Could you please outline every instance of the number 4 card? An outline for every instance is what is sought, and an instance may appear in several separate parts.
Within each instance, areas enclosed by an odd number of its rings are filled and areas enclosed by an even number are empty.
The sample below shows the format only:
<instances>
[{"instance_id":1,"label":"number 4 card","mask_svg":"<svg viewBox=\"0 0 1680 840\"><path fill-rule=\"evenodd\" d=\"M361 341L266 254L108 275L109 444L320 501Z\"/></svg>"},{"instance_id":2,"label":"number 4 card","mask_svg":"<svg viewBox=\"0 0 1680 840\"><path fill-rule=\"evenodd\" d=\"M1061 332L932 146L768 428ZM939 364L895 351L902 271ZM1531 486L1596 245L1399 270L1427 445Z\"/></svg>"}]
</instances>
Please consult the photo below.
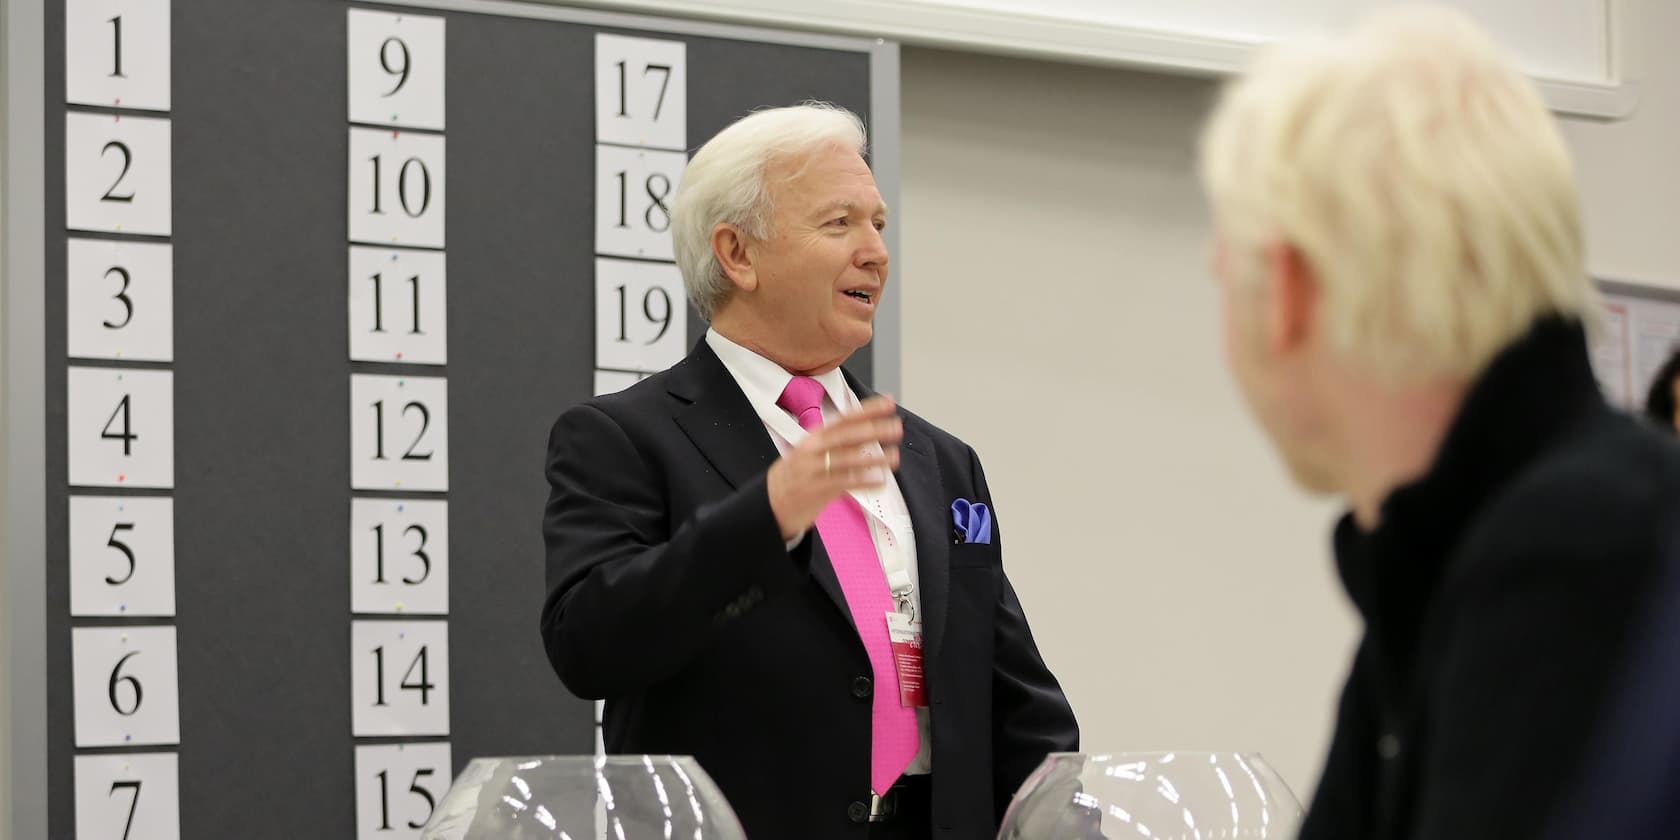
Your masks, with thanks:
<instances>
[{"instance_id":1,"label":"number 4 card","mask_svg":"<svg viewBox=\"0 0 1680 840\"><path fill-rule=\"evenodd\" d=\"M173 372L156 370L73 367L67 373L67 435L69 483L74 486L110 486L168 488L173 486Z\"/></svg>"}]
</instances>

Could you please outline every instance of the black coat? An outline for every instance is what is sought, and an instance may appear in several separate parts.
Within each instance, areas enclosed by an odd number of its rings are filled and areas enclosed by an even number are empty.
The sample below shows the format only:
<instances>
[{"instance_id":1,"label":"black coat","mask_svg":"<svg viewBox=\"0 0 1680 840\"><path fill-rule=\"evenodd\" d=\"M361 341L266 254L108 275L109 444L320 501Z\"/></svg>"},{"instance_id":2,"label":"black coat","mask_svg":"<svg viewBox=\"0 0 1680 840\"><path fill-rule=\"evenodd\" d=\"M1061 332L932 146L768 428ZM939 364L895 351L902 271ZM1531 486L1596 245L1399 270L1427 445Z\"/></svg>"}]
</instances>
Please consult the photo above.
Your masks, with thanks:
<instances>
[{"instance_id":1,"label":"black coat","mask_svg":"<svg viewBox=\"0 0 1680 840\"><path fill-rule=\"evenodd\" d=\"M549 593L541 621L544 644L556 673L575 695L606 700L604 732L609 753L693 754L720 785L752 838L803 840L867 837L852 805L869 800L871 668L817 532L789 552L769 505L765 476L778 451L748 400L710 348L702 341L685 361L630 388L569 409L558 418L549 441L547 475L551 489L544 522ZM914 525L924 631L933 764L933 837L992 840L1009 797L1049 751L1077 750L1078 729L1066 699L1035 648L1025 617L1002 567L1001 542L953 545L952 500L992 502L979 461L968 445L906 411L899 483Z\"/></svg>"},{"instance_id":2,"label":"black coat","mask_svg":"<svg viewBox=\"0 0 1680 840\"><path fill-rule=\"evenodd\" d=\"M1337 562L1347 590L1367 625L1343 695L1328 761L1301 840L1485 840L1538 837L1581 780L1582 766L1608 714L1668 559L1680 549L1680 449L1605 405L1591 372L1584 332L1575 324L1549 318L1501 354L1474 385L1427 475L1390 495L1376 530L1367 533L1345 518L1335 532Z\"/></svg>"}]
</instances>

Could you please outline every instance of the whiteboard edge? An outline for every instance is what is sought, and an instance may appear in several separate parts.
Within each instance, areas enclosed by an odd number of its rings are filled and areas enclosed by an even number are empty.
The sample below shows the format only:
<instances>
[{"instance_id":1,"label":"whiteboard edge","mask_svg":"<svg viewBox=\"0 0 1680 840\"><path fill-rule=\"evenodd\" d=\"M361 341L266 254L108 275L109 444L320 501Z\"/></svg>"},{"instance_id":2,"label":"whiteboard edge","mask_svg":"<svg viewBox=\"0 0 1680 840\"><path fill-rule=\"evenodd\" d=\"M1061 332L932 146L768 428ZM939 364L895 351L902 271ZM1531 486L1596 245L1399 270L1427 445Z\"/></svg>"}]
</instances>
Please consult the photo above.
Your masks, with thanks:
<instances>
[{"instance_id":1,"label":"whiteboard edge","mask_svg":"<svg viewBox=\"0 0 1680 840\"><path fill-rule=\"evenodd\" d=\"M849 0L824 6L780 0L716 0L701 8L683 0L567 0L566 5L584 6L875 38L889 38L913 45L1197 76L1227 76L1243 69L1261 43L1104 24L1076 22L1025 14L973 9L904 6L888 0ZM1535 79L1549 108L1561 114L1606 119L1630 117L1637 105L1639 88L1632 72L1636 9L1635 0L1604 0L1610 21L1609 65L1605 81ZM541 5L557 5L559 0L526 0Z\"/></svg>"},{"instance_id":2,"label":"whiteboard edge","mask_svg":"<svg viewBox=\"0 0 1680 840\"><path fill-rule=\"evenodd\" d=\"M0 460L4 474L4 559L0 561L0 659L4 660L6 707L4 748L9 801L0 810L0 840L48 837L48 735L45 546L45 364L44 279L45 261L44 84L45 13L43 0L0 1L0 35L5 47L3 61L4 137L0 145L0 312L4 322L0 358L3 400L0 406Z\"/></svg>"},{"instance_id":3,"label":"whiteboard edge","mask_svg":"<svg viewBox=\"0 0 1680 840\"><path fill-rule=\"evenodd\" d=\"M880 39L870 54L870 117L871 163L881 196L898 219L907 218L901 207L902 177L900 55L898 43ZM875 320L872 353L874 391L902 398L902 358L903 293L895 289L884 297ZM895 277L901 288L904 276L902 223L888 225L885 235L892 270L889 277Z\"/></svg>"}]
</instances>

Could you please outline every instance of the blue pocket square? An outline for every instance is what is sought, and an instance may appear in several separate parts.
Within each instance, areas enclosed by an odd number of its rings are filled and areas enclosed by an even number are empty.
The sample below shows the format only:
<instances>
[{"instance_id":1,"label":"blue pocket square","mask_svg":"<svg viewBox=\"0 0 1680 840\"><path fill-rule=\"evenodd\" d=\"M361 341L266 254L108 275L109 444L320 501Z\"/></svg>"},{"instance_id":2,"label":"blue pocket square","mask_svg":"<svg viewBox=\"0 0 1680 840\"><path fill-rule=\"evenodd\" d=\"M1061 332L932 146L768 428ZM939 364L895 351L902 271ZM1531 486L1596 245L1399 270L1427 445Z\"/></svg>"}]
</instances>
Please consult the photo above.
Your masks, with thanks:
<instances>
[{"instance_id":1,"label":"blue pocket square","mask_svg":"<svg viewBox=\"0 0 1680 840\"><path fill-rule=\"evenodd\" d=\"M991 544L992 516L987 504L975 503L959 498L952 503L951 508L954 523L956 542L964 544Z\"/></svg>"}]
</instances>

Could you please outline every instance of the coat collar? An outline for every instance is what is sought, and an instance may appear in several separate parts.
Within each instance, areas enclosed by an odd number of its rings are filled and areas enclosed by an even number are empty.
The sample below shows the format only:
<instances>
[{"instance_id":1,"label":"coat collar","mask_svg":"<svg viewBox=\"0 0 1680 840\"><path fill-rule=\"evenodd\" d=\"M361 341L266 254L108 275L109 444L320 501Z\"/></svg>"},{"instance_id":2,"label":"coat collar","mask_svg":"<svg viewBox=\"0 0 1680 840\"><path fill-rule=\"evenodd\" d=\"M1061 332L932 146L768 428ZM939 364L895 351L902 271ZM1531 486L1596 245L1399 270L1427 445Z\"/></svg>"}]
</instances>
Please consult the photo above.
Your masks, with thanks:
<instances>
[{"instance_id":1,"label":"coat collar","mask_svg":"<svg viewBox=\"0 0 1680 840\"><path fill-rule=\"evenodd\" d=\"M1411 638L1429 601L1448 573L1447 562L1473 521L1518 473L1593 415L1607 410L1591 368L1584 328L1576 321L1547 317L1499 354L1471 387L1429 470L1420 478L1395 490L1383 504L1379 526L1368 533L1346 514L1337 525L1334 538L1338 570L1351 599L1365 617L1369 634L1380 642L1383 658L1396 668L1410 659Z\"/></svg>"}]
</instances>

